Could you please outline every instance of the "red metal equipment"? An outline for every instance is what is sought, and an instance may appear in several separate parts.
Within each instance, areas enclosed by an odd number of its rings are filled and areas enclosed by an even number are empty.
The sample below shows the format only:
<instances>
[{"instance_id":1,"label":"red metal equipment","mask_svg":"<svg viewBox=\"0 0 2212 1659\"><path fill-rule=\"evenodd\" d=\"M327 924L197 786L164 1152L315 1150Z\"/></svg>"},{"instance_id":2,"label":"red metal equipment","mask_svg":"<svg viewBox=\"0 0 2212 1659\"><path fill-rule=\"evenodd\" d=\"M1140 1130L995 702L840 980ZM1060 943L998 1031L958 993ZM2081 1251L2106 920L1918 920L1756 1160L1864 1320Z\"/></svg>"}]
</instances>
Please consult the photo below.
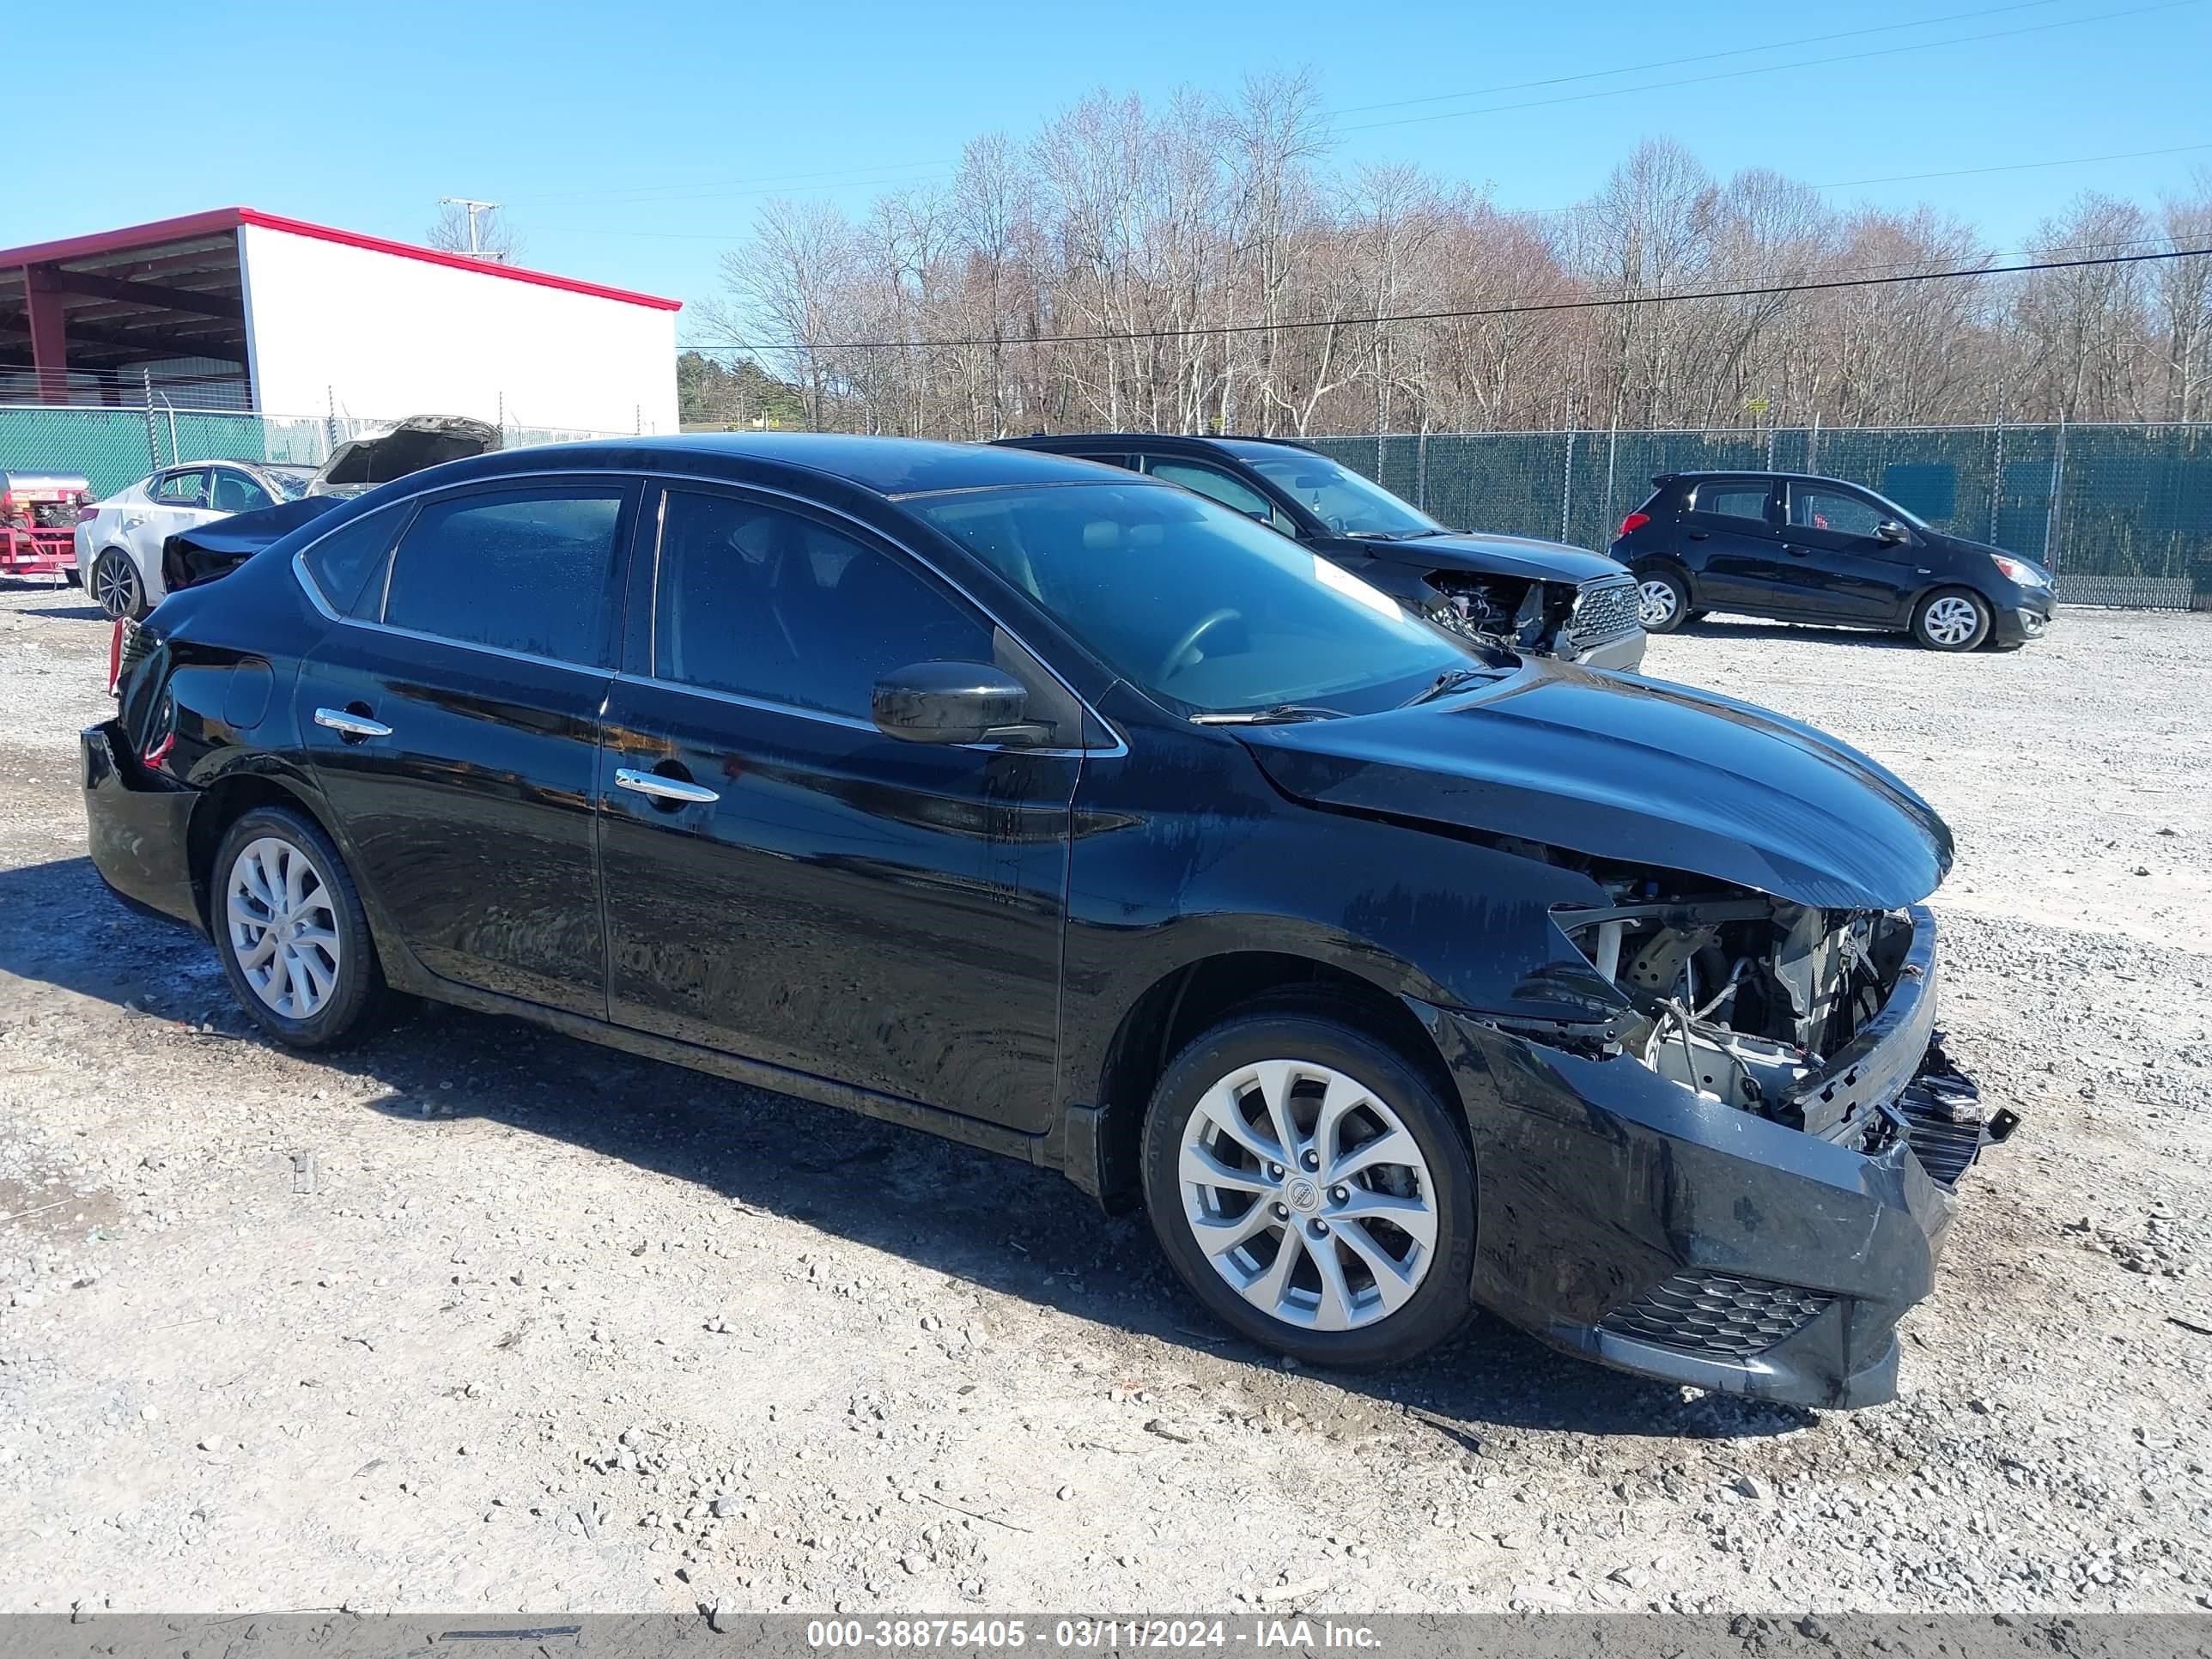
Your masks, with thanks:
<instances>
[{"instance_id":1,"label":"red metal equipment","mask_svg":"<svg viewBox=\"0 0 2212 1659\"><path fill-rule=\"evenodd\" d=\"M0 471L0 575L62 574L75 569L74 528L92 506L94 499L88 480L82 476Z\"/></svg>"}]
</instances>

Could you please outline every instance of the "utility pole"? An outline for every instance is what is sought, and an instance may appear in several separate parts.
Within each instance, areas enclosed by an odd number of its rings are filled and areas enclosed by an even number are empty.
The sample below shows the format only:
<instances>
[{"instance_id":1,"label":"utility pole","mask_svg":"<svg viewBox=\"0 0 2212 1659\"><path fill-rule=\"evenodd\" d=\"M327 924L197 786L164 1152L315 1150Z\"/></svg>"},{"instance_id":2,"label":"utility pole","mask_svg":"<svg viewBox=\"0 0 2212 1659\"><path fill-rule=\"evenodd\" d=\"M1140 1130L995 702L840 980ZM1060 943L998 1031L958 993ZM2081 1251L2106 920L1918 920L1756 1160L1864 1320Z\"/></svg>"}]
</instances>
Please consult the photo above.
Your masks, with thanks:
<instances>
[{"instance_id":1,"label":"utility pole","mask_svg":"<svg viewBox=\"0 0 2212 1659\"><path fill-rule=\"evenodd\" d=\"M467 251L471 257L483 258L484 254L480 246L478 233L478 215L497 210L501 204L495 202L447 197L440 198L441 204L459 205L464 208L467 216L469 244Z\"/></svg>"}]
</instances>

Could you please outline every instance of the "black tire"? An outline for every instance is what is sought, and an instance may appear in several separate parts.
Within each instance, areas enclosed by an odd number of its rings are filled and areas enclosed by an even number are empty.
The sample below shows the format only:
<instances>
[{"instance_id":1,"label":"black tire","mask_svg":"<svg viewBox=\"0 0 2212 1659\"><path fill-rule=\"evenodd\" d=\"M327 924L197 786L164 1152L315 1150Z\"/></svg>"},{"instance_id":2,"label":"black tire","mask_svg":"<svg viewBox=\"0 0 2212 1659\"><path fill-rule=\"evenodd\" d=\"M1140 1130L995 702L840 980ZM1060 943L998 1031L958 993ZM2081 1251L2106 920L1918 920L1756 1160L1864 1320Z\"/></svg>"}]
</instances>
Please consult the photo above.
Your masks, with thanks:
<instances>
[{"instance_id":1,"label":"black tire","mask_svg":"<svg viewBox=\"0 0 2212 1659\"><path fill-rule=\"evenodd\" d=\"M147 613L146 585L134 562L122 550L112 548L100 552L93 564L91 592L104 614L112 619L128 617L131 620L141 620Z\"/></svg>"},{"instance_id":2,"label":"black tire","mask_svg":"<svg viewBox=\"0 0 2212 1659\"><path fill-rule=\"evenodd\" d=\"M1688 623L1700 623L1706 620L1711 614L1710 611L1703 609L1698 609L1688 611L1685 619Z\"/></svg>"},{"instance_id":3,"label":"black tire","mask_svg":"<svg viewBox=\"0 0 2212 1659\"><path fill-rule=\"evenodd\" d=\"M1451 1337L1470 1316L1475 1204L1474 1161L1455 1105L1396 1048L1359 1028L1354 1010L1337 1002L1303 1000L1247 1005L1187 1046L1168 1067L1150 1103L1144 1133L1143 1177L1147 1210L1161 1248L1188 1288L1226 1325L1255 1343L1317 1366L1358 1370L1405 1364ZM1204 1097L1242 1067L1285 1059L1345 1074L1395 1116L1416 1145L1429 1178L1425 1189L1407 1171L1391 1176L1428 1203L1437 1233L1420 1276L1402 1305L1342 1330L1320 1330L1281 1318L1247 1300L1215 1265L1194 1236L1180 1173L1186 1131ZM1380 1169L1357 1174L1334 1188L1317 1177L1300 1196L1332 1207L1352 1185L1387 1200L1401 1189L1371 1185L1383 1175ZM1332 1238L1327 1244L1341 1274L1366 1277L1358 1293L1380 1306L1379 1287L1357 1250ZM1414 1238L1385 1224L1376 1231L1360 1225L1363 1240L1401 1240L1410 1252ZM1278 1226L1261 1229L1269 1261L1288 1243ZM1296 1292L1318 1296L1316 1258L1309 1254L1291 1275L1305 1274L1316 1288ZM1328 1234L1323 1215L1310 1212L1304 1228ZM1286 1206L1269 1206L1294 1227L1301 1224ZM1301 1235L1300 1251L1320 1248ZM1293 1136L1316 1126L1294 1124Z\"/></svg>"},{"instance_id":4,"label":"black tire","mask_svg":"<svg viewBox=\"0 0 2212 1659\"><path fill-rule=\"evenodd\" d=\"M74 565L64 568L64 574L65 583L68 586L79 587L82 586L82 576Z\"/></svg>"},{"instance_id":5,"label":"black tire","mask_svg":"<svg viewBox=\"0 0 2212 1659\"><path fill-rule=\"evenodd\" d=\"M1648 566L1636 572L1639 597L1639 620L1646 634L1663 635L1676 631L1691 616L1691 596L1686 581L1677 572L1665 566ZM1662 599L1660 589L1666 590Z\"/></svg>"},{"instance_id":6,"label":"black tire","mask_svg":"<svg viewBox=\"0 0 2212 1659\"><path fill-rule=\"evenodd\" d=\"M1988 601L1969 589L1954 587L1936 590L1924 596L1915 608L1911 629L1912 639L1923 647L1944 652L1962 652L1975 649L1988 639L1993 625L1993 613ZM1962 605L1972 608L1972 627L1961 627Z\"/></svg>"},{"instance_id":7,"label":"black tire","mask_svg":"<svg viewBox=\"0 0 2212 1659\"><path fill-rule=\"evenodd\" d=\"M246 811L225 832L210 868L207 884L210 929L234 994L246 1012L268 1035L289 1047L327 1050L356 1042L373 1030L387 1006L387 990L358 891L334 845L305 813L286 807L261 806ZM335 938L335 969L324 999L297 1017L274 1005L250 979L231 922L228 900L234 871L246 850L264 842L280 843L304 860L318 884L307 896L331 918L327 932ZM314 957L319 968L329 963L329 953Z\"/></svg>"}]
</instances>

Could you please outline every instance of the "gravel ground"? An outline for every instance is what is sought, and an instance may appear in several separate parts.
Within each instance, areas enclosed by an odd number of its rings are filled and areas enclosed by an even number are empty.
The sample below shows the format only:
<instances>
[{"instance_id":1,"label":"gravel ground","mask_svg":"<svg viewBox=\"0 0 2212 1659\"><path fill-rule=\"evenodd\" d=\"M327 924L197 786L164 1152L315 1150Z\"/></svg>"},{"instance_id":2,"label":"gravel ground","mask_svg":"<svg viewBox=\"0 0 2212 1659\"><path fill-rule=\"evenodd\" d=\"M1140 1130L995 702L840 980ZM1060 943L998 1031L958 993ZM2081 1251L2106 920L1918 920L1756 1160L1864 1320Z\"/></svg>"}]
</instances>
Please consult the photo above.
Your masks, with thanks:
<instances>
[{"instance_id":1,"label":"gravel ground","mask_svg":"<svg viewBox=\"0 0 2212 1659\"><path fill-rule=\"evenodd\" d=\"M1848 634L1718 621L1653 645L1651 671L1781 708L1862 744L1930 794L1959 832L1960 862L1942 894L1954 1052L2027 1127L1970 1178L1938 1293L1906 1321L1902 1400L1862 1413L1805 1413L1647 1384L1563 1358L1488 1321L1417 1369L1382 1379L1304 1374L1230 1342L1171 1281L1139 1220L1103 1221L1060 1180L914 1134L472 1015L428 1013L335 1065L294 1058L247 1035L206 946L107 900L85 860L73 734L101 714L106 630L76 592L0 585L0 1609L2180 1609L2212 1605L2207 1082L2212 1082L2211 617L2070 611L2035 649L1954 659Z\"/></svg>"}]
</instances>

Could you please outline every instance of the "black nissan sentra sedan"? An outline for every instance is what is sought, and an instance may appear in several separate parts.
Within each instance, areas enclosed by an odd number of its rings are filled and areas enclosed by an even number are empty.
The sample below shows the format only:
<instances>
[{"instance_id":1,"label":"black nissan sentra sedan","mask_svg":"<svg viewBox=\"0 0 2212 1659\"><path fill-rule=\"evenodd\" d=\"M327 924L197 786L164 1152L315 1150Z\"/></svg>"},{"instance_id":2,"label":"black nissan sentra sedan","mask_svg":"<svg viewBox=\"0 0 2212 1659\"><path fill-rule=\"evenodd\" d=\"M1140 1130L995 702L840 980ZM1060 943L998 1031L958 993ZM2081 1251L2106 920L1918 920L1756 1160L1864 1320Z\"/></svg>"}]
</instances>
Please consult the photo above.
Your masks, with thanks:
<instances>
[{"instance_id":1,"label":"black nissan sentra sedan","mask_svg":"<svg viewBox=\"0 0 2212 1659\"><path fill-rule=\"evenodd\" d=\"M915 1127L1060 1171L1109 1207L1140 1204L1190 1291L1243 1337L1318 1365L1406 1362L1452 1334L1478 1304L1571 1352L1672 1382L1814 1405L1866 1405L1894 1392L1899 1316L1928 1292L1958 1179L2009 1115L1985 1121L1936 1040L1933 890L1952 850L1929 805L1875 763L1799 724L1708 693L1504 653L1423 621L1339 567L1218 503L1128 472L1024 450L796 434L609 442L492 453L375 489L160 606L126 642L115 717L82 735L93 860L120 896L208 933L244 1008L278 1042L314 1049L361 1037L393 992L482 1009Z\"/></svg>"}]
</instances>

